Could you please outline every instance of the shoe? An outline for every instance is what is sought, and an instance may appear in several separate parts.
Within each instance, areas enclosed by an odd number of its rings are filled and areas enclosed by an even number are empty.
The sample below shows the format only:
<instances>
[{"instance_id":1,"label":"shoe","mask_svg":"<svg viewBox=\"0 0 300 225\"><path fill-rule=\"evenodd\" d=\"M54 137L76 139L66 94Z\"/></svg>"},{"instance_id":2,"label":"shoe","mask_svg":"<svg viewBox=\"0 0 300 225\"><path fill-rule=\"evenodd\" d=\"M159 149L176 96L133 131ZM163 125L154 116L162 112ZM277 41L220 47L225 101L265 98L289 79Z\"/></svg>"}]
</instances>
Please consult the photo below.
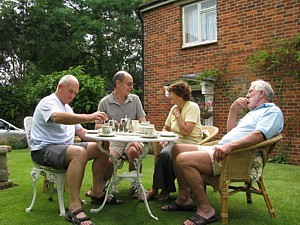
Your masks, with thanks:
<instances>
[{"instance_id":1,"label":"shoe","mask_svg":"<svg viewBox=\"0 0 300 225\"><path fill-rule=\"evenodd\" d=\"M121 200L119 200L111 195L107 198L106 203L106 205L117 205L122 204L125 202ZM90 195L91 201L93 204L97 204L101 205L103 202L105 198L105 191L104 194L102 197L91 196Z\"/></svg>"},{"instance_id":2,"label":"shoe","mask_svg":"<svg viewBox=\"0 0 300 225\"><path fill-rule=\"evenodd\" d=\"M161 210L166 211L194 211L196 208L196 204L193 203L189 205L180 205L175 201L162 207Z\"/></svg>"},{"instance_id":3,"label":"shoe","mask_svg":"<svg viewBox=\"0 0 300 225\"><path fill-rule=\"evenodd\" d=\"M154 199L157 194L157 191L154 191L152 188L150 191L146 191L146 196L148 201L152 199Z\"/></svg>"},{"instance_id":4,"label":"shoe","mask_svg":"<svg viewBox=\"0 0 300 225\"><path fill-rule=\"evenodd\" d=\"M157 196L157 201L162 202L163 201L167 201L169 199L170 193L164 190L160 191L162 192Z\"/></svg>"},{"instance_id":5,"label":"shoe","mask_svg":"<svg viewBox=\"0 0 300 225\"><path fill-rule=\"evenodd\" d=\"M129 194L132 199L138 199L138 191L136 187L131 187L129 190Z\"/></svg>"},{"instance_id":6,"label":"shoe","mask_svg":"<svg viewBox=\"0 0 300 225\"><path fill-rule=\"evenodd\" d=\"M200 225L204 225L214 222L218 220L217 216L215 215L212 217L208 219L205 218L197 214L195 214L195 215L187 219L189 220L195 224Z\"/></svg>"},{"instance_id":7,"label":"shoe","mask_svg":"<svg viewBox=\"0 0 300 225\"><path fill-rule=\"evenodd\" d=\"M86 221L90 221L92 222L92 225L94 225L94 224L91 220L90 217L86 216L81 218L78 218L77 215L82 212L83 212L85 211L81 208L78 209L72 212L69 210L68 210L66 218L67 221L71 222L75 225L79 225L83 222Z\"/></svg>"}]
</instances>

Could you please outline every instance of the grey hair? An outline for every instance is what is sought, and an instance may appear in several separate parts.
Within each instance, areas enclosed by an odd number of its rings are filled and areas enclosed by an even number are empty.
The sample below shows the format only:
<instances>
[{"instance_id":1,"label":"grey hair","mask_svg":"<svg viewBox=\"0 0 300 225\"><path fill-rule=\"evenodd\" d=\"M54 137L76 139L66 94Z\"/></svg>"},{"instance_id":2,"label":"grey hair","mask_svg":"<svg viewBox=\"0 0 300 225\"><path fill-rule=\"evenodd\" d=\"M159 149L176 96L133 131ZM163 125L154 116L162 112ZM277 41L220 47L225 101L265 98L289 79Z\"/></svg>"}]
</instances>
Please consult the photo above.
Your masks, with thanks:
<instances>
[{"instance_id":1,"label":"grey hair","mask_svg":"<svg viewBox=\"0 0 300 225\"><path fill-rule=\"evenodd\" d=\"M251 87L252 87L257 91L264 91L265 95L268 100L268 101L272 102L274 96L274 92L270 84L267 82L263 80L256 80L251 83Z\"/></svg>"},{"instance_id":2,"label":"grey hair","mask_svg":"<svg viewBox=\"0 0 300 225\"><path fill-rule=\"evenodd\" d=\"M125 75L131 75L125 71L118 71L114 76L112 80L113 82L113 86L116 87L116 84L117 80L121 81L121 83L124 79Z\"/></svg>"},{"instance_id":3,"label":"grey hair","mask_svg":"<svg viewBox=\"0 0 300 225\"><path fill-rule=\"evenodd\" d=\"M77 78L74 76L69 74L64 76L60 79L59 84L61 84L66 85L70 80L74 80L78 83L79 83Z\"/></svg>"}]
</instances>

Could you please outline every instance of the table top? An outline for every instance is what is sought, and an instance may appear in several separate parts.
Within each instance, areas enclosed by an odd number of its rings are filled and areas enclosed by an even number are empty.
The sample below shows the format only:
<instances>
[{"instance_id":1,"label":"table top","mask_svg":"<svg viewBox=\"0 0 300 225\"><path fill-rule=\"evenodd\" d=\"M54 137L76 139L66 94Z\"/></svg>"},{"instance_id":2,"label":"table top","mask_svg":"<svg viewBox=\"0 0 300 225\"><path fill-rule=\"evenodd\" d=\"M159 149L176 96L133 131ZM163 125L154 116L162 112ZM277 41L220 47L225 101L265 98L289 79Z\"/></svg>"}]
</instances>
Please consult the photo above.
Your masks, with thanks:
<instances>
[{"instance_id":1,"label":"table top","mask_svg":"<svg viewBox=\"0 0 300 225\"><path fill-rule=\"evenodd\" d=\"M178 139L178 137L177 135L171 136L160 136L159 131L158 134L156 137L145 137L144 135L137 133L131 133L117 132L112 135L114 136L101 136L101 134L99 133L87 133L85 136L94 140L107 141L113 141L132 142L153 142L170 141L174 141Z\"/></svg>"}]
</instances>

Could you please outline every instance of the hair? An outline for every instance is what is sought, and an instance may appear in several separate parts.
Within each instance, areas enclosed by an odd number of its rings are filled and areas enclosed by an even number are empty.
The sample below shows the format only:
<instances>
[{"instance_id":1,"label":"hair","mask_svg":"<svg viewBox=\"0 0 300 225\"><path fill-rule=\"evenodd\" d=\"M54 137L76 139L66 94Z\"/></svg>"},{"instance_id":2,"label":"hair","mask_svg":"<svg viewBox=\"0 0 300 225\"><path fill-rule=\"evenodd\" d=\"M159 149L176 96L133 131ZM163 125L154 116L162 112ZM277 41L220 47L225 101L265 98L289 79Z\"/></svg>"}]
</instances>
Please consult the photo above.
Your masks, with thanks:
<instances>
[{"instance_id":1,"label":"hair","mask_svg":"<svg viewBox=\"0 0 300 225\"><path fill-rule=\"evenodd\" d=\"M117 80L121 81L121 83L124 79L126 74L127 75L131 75L125 71L118 71L113 77L112 82L113 80L113 86L116 87L116 84Z\"/></svg>"},{"instance_id":2,"label":"hair","mask_svg":"<svg viewBox=\"0 0 300 225\"><path fill-rule=\"evenodd\" d=\"M78 84L79 83L77 78L74 76L69 74L64 76L60 79L59 84L63 84L64 85L69 84L67 83L71 80L75 80Z\"/></svg>"},{"instance_id":3,"label":"hair","mask_svg":"<svg viewBox=\"0 0 300 225\"><path fill-rule=\"evenodd\" d=\"M272 102L274 96L274 92L270 84L267 82L263 80L256 80L251 83L251 87L252 87L257 91L264 91L265 95L265 96L268 100L268 101Z\"/></svg>"},{"instance_id":4,"label":"hair","mask_svg":"<svg viewBox=\"0 0 300 225\"><path fill-rule=\"evenodd\" d=\"M191 99L191 95L192 91L190 87L186 82L182 81L179 81L173 84L168 87L168 92L172 92L176 94L178 96L182 98L186 101L190 101Z\"/></svg>"}]
</instances>

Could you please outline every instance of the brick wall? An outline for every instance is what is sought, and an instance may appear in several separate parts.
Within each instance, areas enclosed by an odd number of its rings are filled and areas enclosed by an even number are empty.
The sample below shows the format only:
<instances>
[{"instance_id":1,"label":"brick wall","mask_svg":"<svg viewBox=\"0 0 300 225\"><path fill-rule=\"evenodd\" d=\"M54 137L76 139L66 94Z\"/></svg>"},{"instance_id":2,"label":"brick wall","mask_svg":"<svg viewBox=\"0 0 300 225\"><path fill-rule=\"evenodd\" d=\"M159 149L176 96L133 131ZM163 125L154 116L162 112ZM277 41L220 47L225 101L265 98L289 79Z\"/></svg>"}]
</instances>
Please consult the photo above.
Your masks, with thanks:
<instances>
[{"instance_id":1,"label":"brick wall","mask_svg":"<svg viewBox=\"0 0 300 225\"><path fill-rule=\"evenodd\" d=\"M181 48L182 43L181 22L181 5L177 1L143 13L144 27L144 68L145 90L144 104L148 119L159 129L161 129L171 106L170 102L164 95L163 84L179 78L184 74L194 74L206 69L212 69L216 65L226 66L228 74L218 79L215 89L214 124L220 128L219 138L225 134L228 109L233 100L240 96L244 96L249 87L250 82L258 78L247 69L247 57L256 49L276 38L283 39L293 38L300 33L300 0L255 0L251 1L245 0L234 1L218 0L217 5L218 42L214 44L193 47L185 49ZM284 139L281 144L287 151L290 164L300 164L300 129L298 112L300 108L299 104L300 92L299 81L289 77L281 79L269 77L258 77L269 81L273 86L277 97L273 100L284 112L285 120Z\"/></svg>"}]
</instances>

